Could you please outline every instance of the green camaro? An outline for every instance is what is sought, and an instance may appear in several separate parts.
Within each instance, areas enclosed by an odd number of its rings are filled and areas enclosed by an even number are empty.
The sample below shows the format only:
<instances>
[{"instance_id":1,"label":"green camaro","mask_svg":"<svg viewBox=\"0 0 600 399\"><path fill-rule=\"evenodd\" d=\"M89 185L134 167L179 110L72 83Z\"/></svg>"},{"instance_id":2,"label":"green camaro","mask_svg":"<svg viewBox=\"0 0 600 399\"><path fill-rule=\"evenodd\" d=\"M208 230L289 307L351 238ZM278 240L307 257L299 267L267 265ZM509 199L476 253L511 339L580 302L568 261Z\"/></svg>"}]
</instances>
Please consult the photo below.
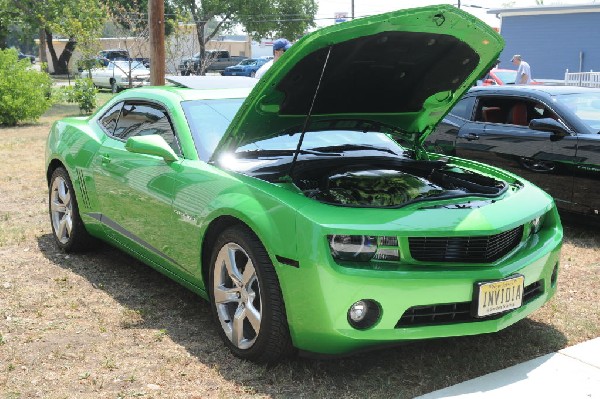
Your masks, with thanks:
<instances>
[{"instance_id":1,"label":"green camaro","mask_svg":"<svg viewBox=\"0 0 600 399\"><path fill-rule=\"evenodd\" d=\"M492 66L503 46L502 38L482 22L451 6L433 6L364 18L322 29L297 41L259 82L250 78L178 77L179 86L132 89L115 97L91 117L68 118L56 123L50 131L46 150L50 218L57 245L65 251L84 250L100 238L125 251L209 300L222 338L235 355L258 362L274 362L296 351L334 355L402 341L495 332L523 319L548 301L556 291L562 229L553 201L546 193L516 176L496 168L458 158L429 154L420 145L452 106L480 75Z\"/></svg>"}]
</instances>

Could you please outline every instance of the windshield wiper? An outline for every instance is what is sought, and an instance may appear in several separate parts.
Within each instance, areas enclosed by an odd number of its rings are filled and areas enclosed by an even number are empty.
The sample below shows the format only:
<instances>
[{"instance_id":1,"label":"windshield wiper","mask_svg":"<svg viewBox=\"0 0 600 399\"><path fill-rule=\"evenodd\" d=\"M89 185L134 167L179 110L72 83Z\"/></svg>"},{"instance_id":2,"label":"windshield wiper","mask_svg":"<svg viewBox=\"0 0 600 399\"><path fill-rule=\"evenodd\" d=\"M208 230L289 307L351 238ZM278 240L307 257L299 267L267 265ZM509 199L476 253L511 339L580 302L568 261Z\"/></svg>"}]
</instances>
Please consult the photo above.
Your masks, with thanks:
<instances>
[{"instance_id":1,"label":"windshield wiper","mask_svg":"<svg viewBox=\"0 0 600 399\"><path fill-rule=\"evenodd\" d=\"M289 156L293 155L297 152L300 154L321 155L338 156L340 155L337 153L331 154L325 151L303 150L297 151L293 149L272 149L268 150L264 149L257 149L253 150L249 150L235 153L237 157L245 158L249 158L259 156Z\"/></svg>"},{"instance_id":2,"label":"windshield wiper","mask_svg":"<svg viewBox=\"0 0 600 399\"><path fill-rule=\"evenodd\" d=\"M315 147L311 149L324 153L351 151L372 150L390 153L395 155L399 155L392 150L388 148L369 145L364 145L347 144L343 145L322 147Z\"/></svg>"}]
</instances>

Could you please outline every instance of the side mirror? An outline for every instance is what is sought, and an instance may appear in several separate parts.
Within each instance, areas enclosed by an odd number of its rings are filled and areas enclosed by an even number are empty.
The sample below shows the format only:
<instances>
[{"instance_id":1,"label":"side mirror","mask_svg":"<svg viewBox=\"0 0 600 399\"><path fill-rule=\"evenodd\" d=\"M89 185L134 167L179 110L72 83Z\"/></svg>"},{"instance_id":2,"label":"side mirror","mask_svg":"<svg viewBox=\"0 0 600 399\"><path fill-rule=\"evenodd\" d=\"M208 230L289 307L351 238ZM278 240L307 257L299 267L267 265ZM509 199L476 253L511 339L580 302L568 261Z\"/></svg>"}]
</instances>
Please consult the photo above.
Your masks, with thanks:
<instances>
[{"instance_id":1,"label":"side mirror","mask_svg":"<svg viewBox=\"0 0 600 399\"><path fill-rule=\"evenodd\" d=\"M483 85L486 86L496 85L496 82L492 79L488 78L483 81Z\"/></svg>"},{"instance_id":2,"label":"side mirror","mask_svg":"<svg viewBox=\"0 0 600 399\"><path fill-rule=\"evenodd\" d=\"M161 136L155 134L153 135L130 137L125 144L125 149L133 153L137 153L158 156L162 157L167 162L171 162L180 160L173 150Z\"/></svg>"},{"instance_id":3,"label":"side mirror","mask_svg":"<svg viewBox=\"0 0 600 399\"><path fill-rule=\"evenodd\" d=\"M534 119L530 121L529 128L535 130L547 132L552 133L551 140L554 141L561 139L564 137L569 135L569 133L565 127L559 122L551 118L543 118L539 119Z\"/></svg>"}]
</instances>

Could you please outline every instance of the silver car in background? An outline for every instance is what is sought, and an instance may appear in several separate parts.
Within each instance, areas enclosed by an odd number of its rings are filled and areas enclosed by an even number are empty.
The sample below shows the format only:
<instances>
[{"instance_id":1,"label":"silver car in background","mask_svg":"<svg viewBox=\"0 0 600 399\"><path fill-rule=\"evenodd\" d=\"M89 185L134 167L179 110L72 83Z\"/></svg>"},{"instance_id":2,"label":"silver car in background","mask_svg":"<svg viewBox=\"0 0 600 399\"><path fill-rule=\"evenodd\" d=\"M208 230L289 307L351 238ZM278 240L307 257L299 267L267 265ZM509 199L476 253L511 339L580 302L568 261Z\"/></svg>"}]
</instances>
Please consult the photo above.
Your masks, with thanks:
<instances>
[{"instance_id":1,"label":"silver car in background","mask_svg":"<svg viewBox=\"0 0 600 399\"><path fill-rule=\"evenodd\" d=\"M106 67L95 68L90 71L83 71L81 75L84 78L90 77L96 86L102 88L110 88L113 93L125 88L142 86L150 84L150 71L141 61L110 61Z\"/></svg>"}]
</instances>

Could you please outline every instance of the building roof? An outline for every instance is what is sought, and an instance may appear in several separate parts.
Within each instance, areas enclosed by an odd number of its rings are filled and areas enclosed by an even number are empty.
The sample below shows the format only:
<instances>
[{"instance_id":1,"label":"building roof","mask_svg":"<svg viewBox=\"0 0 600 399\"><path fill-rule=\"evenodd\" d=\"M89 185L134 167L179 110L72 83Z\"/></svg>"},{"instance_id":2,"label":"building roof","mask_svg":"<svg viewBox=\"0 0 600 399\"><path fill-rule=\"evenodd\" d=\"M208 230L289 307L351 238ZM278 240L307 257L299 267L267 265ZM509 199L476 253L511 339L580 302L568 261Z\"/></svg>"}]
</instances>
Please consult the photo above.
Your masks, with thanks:
<instances>
[{"instance_id":1,"label":"building roof","mask_svg":"<svg viewBox=\"0 0 600 399\"><path fill-rule=\"evenodd\" d=\"M600 4L581 4L579 5L558 5L546 6L503 8L490 9L486 12L489 14L494 14L500 17L530 15L555 14L587 13L594 12L600 12Z\"/></svg>"}]
</instances>

